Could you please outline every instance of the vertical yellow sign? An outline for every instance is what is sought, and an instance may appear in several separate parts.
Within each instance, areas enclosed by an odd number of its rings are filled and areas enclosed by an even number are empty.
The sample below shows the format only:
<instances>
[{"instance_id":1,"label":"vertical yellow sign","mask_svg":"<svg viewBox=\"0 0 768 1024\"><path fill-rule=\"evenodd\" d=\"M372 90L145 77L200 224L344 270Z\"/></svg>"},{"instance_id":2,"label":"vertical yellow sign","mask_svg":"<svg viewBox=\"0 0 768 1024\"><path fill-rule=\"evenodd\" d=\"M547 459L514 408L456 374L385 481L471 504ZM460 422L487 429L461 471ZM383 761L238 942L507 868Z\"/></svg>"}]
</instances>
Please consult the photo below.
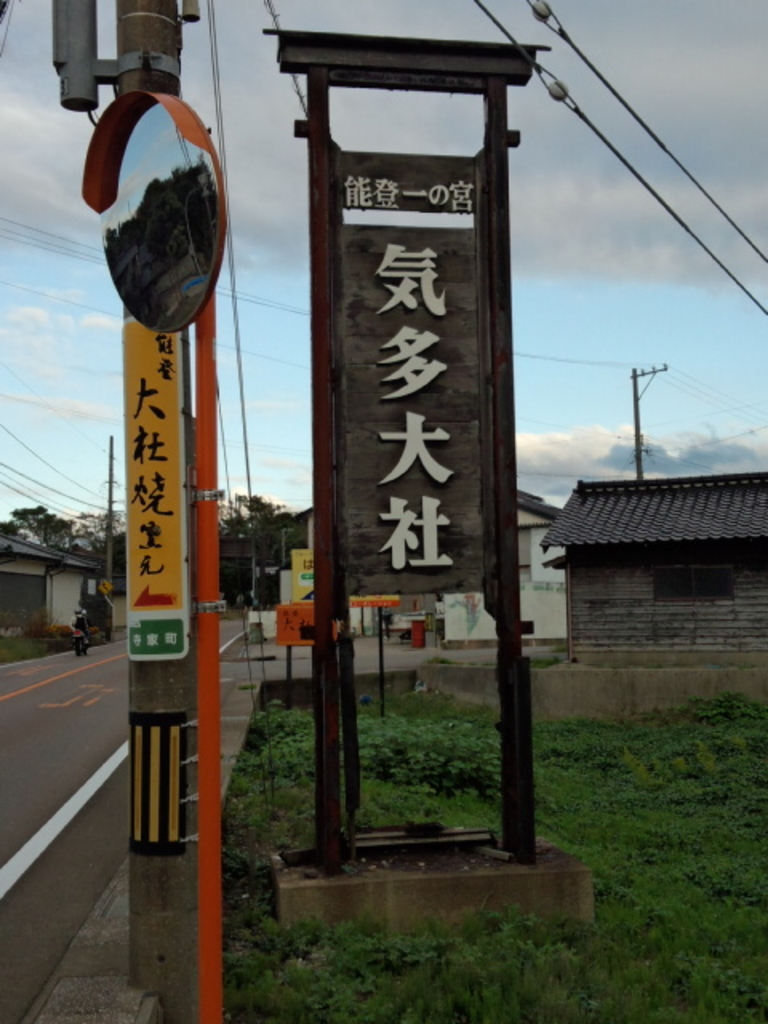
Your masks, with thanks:
<instances>
[{"instance_id":1,"label":"vertical yellow sign","mask_svg":"<svg viewBox=\"0 0 768 1024\"><path fill-rule=\"evenodd\" d=\"M184 657L188 651L189 615L188 554L184 438L182 415L183 379L179 334L152 331L129 319L124 325L124 365L126 430L128 654L134 660L157 660Z\"/></svg>"},{"instance_id":2,"label":"vertical yellow sign","mask_svg":"<svg viewBox=\"0 0 768 1024\"><path fill-rule=\"evenodd\" d=\"M293 549L291 553L292 573L292 602L314 601L314 568L313 549Z\"/></svg>"}]
</instances>

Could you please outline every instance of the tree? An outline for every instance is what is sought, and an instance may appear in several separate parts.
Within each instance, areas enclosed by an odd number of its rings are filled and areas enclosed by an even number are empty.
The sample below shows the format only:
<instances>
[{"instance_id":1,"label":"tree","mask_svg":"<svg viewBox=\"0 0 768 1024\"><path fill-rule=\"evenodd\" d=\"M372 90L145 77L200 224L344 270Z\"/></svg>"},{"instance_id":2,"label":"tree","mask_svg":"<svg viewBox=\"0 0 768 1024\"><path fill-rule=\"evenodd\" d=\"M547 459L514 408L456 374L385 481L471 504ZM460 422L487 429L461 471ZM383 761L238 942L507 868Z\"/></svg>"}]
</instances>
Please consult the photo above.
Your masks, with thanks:
<instances>
[{"instance_id":1,"label":"tree","mask_svg":"<svg viewBox=\"0 0 768 1024\"><path fill-rule=\"evenodd\" d=\"M82 513L73 518L62 517L48 511L44 505L34 507L14 509L8 521L0 521L0 534L17 537L63 551L72 550L76 545L94 556L104 559L106 551L107 513ZM116 514L113 518L113 573L125 574L126 556L125 526L123 517Z\"/></svg>"},{"instance_id":2,"label":"tree","mask_svg":"<svg viewBox=\"0 0 768 1024\"><path fill-rule=\"evenodd\" d=\"M101 558L106 558L107 525L108 517L106 513L81 513L73 520L73 543L85 548L93 554ZM126 569L126 545L124 516L118 514L113 514L113 573L119 575L125 574Z\"/></svg>"},{"instance_id":3,"label":"tree","mask_svg":"<svg viewBox=\"0 0 768 1024\"><path fill-rule=\"evenodd\" d=\"M248 566L222 563L220 586L227 600L232 602L238 594L246 594L252 587L252 577L256 576L256 592L253 596L254 605L265 607L275 604L279 599L279 568L285 563L293 547L302 546L302 530L293 513L284 506L254 494L251 498L239 495L236 501L223 508L220 514L220 536L250 539Z\"/></svg>"},{"instance_id":4,"label":"tree","mask_svg":"<svg viewBox=\"0 0 768 1024\"><path fill-rule=\"evenodd\" d=\"M59 550L68 550L72 540L72 521L48 511L45 506L39 505L34 507L13 509L10 520L0 523L0 532Z\"/></svg>"}]
</instances>

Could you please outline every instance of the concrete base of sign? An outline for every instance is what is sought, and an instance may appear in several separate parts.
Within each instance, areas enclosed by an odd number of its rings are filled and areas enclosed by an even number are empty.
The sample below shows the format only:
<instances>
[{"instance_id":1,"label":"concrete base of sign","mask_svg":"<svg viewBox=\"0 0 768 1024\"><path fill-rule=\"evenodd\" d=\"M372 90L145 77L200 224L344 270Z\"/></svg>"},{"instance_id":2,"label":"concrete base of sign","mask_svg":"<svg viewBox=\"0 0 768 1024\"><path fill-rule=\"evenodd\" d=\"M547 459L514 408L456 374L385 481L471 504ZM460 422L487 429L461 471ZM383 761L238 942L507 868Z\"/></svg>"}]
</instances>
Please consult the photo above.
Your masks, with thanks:
<instances>
[{"instance_id":1,"label":"concrete base of sign","mask_svg":"<svg viewBox=\"0 0 768 1024\"><path fill-rule=\"evenodd\" d=\"M331 924L358 918L377 918L394 930L406 931L429 917L455 923L467 914L482 910L497 912L513 904L523 913L547 917L563 917L589 922L595 918L592 871L573 857L548 844L539 844L536 866L528 866L481 855L476 850L463 853L423 850L413 855L406 865L385 851L347 865L340 876L327 877L311 866L289 867L281 857L272 858L278 923L285 925L312 918Z\"/></svg>"}]
</instances>

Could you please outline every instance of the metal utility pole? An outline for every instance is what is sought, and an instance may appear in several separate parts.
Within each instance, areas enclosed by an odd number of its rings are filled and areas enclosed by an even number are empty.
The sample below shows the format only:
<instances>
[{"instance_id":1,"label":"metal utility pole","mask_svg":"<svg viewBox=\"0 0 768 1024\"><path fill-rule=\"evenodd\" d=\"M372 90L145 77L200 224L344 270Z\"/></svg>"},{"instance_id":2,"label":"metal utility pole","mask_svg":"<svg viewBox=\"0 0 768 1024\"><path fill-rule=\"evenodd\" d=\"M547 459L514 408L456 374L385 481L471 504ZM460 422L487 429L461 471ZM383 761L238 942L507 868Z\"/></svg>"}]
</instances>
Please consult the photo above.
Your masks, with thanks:
<instances>
[{"instance_id":1,"label":"metal utility pole","mask_svg":"<svg viewBox=\"0 0 768 1024\"><path fill-rule=\"evenodd\" d=\"M634 455L636 467L636 480L642 480L644 475L643 470L643 439L640 424L640 399L651 383L650 379L641 392L638 385L638 379L647 376L653 378L657 373L667 371L669 367L665 364L659 368L654 367L650 370L641 370L633 369L631 375L633 387L634 435Z\"/></svg>"}]
</instances>

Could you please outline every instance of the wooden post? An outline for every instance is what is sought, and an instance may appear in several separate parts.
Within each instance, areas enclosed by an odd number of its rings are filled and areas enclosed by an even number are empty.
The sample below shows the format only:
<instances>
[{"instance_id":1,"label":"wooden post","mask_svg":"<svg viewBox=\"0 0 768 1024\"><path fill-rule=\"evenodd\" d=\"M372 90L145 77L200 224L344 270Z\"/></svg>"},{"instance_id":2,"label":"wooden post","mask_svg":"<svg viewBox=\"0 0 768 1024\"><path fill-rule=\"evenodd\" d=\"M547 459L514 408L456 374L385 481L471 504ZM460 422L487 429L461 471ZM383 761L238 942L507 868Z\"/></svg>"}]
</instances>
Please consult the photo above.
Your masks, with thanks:
<instances>
[{"instance_id":1,"label":"wooden post","mask_svg":"<svg viewBox=\"0 0 768 1024\"><path fill-rule=\"evenodd\" d=\"M316 825L318 858L327 875L338 873L341 865L339 685L339 674L336 645L333 634L333 621L338 612L334 594L337 569L335 510L335 466L333 400L333 265L335 225L332 191L332 155L329 114L328 73L326 68L314 67L308 73L310 193L310 238L311 254L313 445L314 469L313 473L315 642L313 648L313 684L316 738Z\"/></svg>"},{"instance_id":2,"label":"wooden post","mask_svg":"<svg viewBox=\"0 0 768 1024\"><path fill-rule=\"evenodd\" d=\"M508 148L506 83L502 78L492 76L487 79L485 100L486 122L484 165L487 193L483 231L487 246L488 274L487 302L492 409L493 512L496 574L494 611L498 640L497 669L501 716L500 726L502 753L502 846L522 863L535 864L535 847L529 665L522 655L522 630L520 604L517 491L511 303L511 269L509 239ZM486 485L483 492L488 495L491 489Z\"/></svg>"}]
</instances>

